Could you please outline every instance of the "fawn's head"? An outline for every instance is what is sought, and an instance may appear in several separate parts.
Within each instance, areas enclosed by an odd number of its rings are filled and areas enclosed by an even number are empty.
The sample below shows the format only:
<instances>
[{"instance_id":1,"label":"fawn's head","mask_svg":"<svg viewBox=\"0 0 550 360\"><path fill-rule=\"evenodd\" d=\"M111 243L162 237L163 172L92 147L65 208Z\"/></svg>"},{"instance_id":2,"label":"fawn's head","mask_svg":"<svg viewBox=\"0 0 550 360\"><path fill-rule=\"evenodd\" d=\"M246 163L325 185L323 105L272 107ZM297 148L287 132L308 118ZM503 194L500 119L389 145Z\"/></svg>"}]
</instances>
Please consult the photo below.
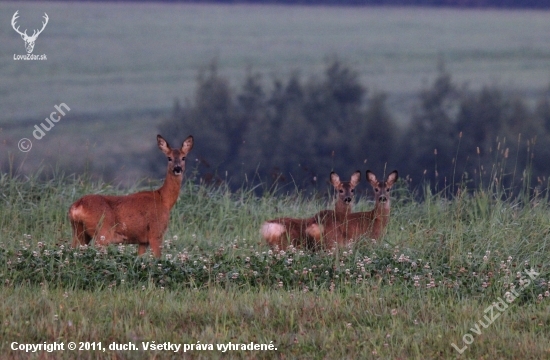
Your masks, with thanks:
<instances>
[{"instance_id":1,"label":"fawn's head","mask_svg":"<svg viewBox=\"0 0 550 360\"><path fill-rule=\"evenodd\" d=\"M367 179L373 188L375 192L375 202L377 206L380 203L385 206L389 207L390 201L390 191L392 187L398 178L398 172L395 170L389 174L385 181L382 182L377 180L376 176L369 170L367 170L366 175Z\"/></svg>"},{"instance_id":2,"label":"fawn's head","mask_svg":"<svg viewBox=\"0 0 550 360\"><path fill-rule=\"evenodd\" d=\"M187 137L184 141L180 149L175 149L170 147L168 143L161 135L157 135L157 139L158 145L161 151L167 156L168 162L168 172L176 176L181 176L185 169L185 163L186 157L190 150L192 149L194 141L192 136Z\"/></svg>"},{"instance_id":3,"label":"fawn's head","mask_svg":"<svg viewBox=\"0 0 550 360\"><path fill-rule=\"evenodd\" d=\"M331 172L330 177L330 181L333 186L338 193L338 202L346 204L350 204L353 198L355 192L355 188L360 181L361 175L359 171L356 171L351 177L350 181L340 181L339 176L335 172Z\"/></svg>"}]
</instances>

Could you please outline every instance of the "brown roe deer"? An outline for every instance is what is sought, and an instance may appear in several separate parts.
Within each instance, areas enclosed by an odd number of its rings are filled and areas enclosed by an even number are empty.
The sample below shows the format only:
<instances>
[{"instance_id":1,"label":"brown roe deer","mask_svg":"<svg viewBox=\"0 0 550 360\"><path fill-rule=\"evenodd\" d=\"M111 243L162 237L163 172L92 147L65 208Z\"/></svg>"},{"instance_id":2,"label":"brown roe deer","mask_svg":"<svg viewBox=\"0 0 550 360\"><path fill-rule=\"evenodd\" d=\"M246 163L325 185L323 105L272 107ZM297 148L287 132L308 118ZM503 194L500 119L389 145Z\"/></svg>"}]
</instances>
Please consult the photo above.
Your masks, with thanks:
<instances>
[{"instance_id":1,"label":"brown roe deer","mask_svg":"<svg viewBox=\"0 0 550 360\"><path fill-rule=\"evenodd\" d=\"M352 210L352 202L355 190L354 190L360 180L361 175L358 170L351 176L351 180L342 182L337 174L333 172L330 175L330 182L338 193L334 210L324 210L320 212L312 217L303 219L293 218L282 218L266 221L261 228L261 234L266 241L273 249L284 250L290 245L297 247L305 247L315 251L316 245L313 236L306 232L309 226L320 218L333 217L342 221Z\"/></svg>"},{"instance_id":2,"label":"brown roe deer","mask_svg":"<svg viewBox=\"0 0 550 360\"><path fill-rule=\"evenodd\" d=\"M313 237L315 243L333 247L337 245L345 245L349 242L358 240L362 236L376 240L380 237L389 222L390 214L390 191L392 187L398 179L398 172L394 171L390 173L385 181L380 182L371 171L366 171L366 178L373 188L375 193L375 206L373 210L366 212L360 212L348 214L344 219L334 217L330 217L321 218L317 221L309 225L306 231L307 235Z\"/></svg>"},{"instance_id":3,"label":"brown roe deer","mask_svg":"<svg viewBox=\"0 0 550 360\"><path fill-rule=\"evenodd\" d=\"M157 190L140 192L124 196L86 195L75 202L70 208L68 214L72 228L73 236L72 247L89 244L93 238L96 245L103 246L122 243L131 244L138 244L138 255L144 254L149 246L156 257L160 257L162 240L169 221L170 211L178 199L184 171L186 156L192 148L194 141L192 136L187 137L179 149L171 148L162 135L157 135L157 140L160 150L167 156L168 162L166 178L162 187Z\"/></svg>"}]
</instances>

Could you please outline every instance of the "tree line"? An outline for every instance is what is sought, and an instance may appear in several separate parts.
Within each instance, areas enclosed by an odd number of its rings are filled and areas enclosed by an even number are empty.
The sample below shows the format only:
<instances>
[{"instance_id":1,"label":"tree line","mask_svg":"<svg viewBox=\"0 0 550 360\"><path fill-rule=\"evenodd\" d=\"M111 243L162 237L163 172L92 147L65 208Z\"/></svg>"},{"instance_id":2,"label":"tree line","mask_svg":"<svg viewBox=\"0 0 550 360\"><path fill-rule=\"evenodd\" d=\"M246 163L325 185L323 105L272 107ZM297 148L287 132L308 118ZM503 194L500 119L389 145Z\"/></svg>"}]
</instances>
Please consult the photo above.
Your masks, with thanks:
<instances>
[{"instance_id":1,"label":"tree line","mask_svg":"<svg viewBox=\"0 0 550 360\"><path fill-rule=\"evenodd\" d=\"M320 185L324 188L329 172L336 169L343 177L357 169L389 172L397 168L402 177L415 186L428 182L435 188L452 188L460 185L476 186L483 182L500 181L508 186L523 183L528 172L530 185L545 184L550 168L550 110L550 91L542 92L535 104L520 95L504 91L493 85L474 90L454 82L451 75L442 64L433 83L418 92L417 104L406 127L399 126L387 106L387 93L369 93L367 87L361 83L358 72L339 59L328 60L322 75L304 79L296 71L284 79L275 77L267 87L261 74L248 71L242 84L236 88L218 70L214 62L198 74L194 98L174 105L173 114L158 125L160 134L194 135L197 143L190 158L196 159L196 165L188 164L205 182L216 183L227 182L237 187L246 182L261 182L266 185L291 183L301 188ZM165 171L156 157L149 161L153 170L161 174Z\"/></svg>"}]
</instances>

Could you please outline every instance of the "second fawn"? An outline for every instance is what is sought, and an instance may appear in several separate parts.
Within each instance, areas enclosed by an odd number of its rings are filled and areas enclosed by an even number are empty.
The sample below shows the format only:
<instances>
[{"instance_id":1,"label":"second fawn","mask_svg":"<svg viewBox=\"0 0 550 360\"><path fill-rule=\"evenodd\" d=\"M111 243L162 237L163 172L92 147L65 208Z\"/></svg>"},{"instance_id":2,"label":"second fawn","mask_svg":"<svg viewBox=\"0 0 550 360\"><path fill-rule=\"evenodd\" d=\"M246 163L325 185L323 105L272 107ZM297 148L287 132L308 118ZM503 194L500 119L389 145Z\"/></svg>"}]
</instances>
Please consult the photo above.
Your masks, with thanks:
<instances>
[{"instance_id":1,"label":"second fawn","mask_svg":"<svg viewBox=\"0 0 550 360\"><path fill-rule=\"evenodd\" d=\"M73 233L72 247L89 244L91 240L95 238L95 244L100 246L123 243L130 244L138 244L138 255L144 254L149 245L155 256L160 258L163 236L168 226L170 211L178 199L184 171L186 156L192 148L194 141L192 136L187 137L180 148L171 148L164 138L158 134L157 139L159 149L166 155L168 162L166 178L162 187L156 190L140 192L124 196L86 195L72 204L68 214Z\"/></svg>"},{"instance_id":2,"label":"second fawn","mask_svg":"<svg viewBox=\"0 0 550 360\"><path fill-rule=\"evenodd\" d=\"M324 210L320 212L312 217L303 219L297 218L282 218L266 221L261 228L261 234L268 244L273 248L284 250L290 245L297 247L304 247L314 250L317 246L314 236L316 234L308 234L307 229L319 219L332 218L342 221L352 212L352 202L356 186L359 182L361 176L358 170L351 177L351 181L341 181L338 175L333 172L329 175L331 183L337 192L337 198L334 210Z\"/></svg>"},{"instance_id":3,"label":"second fawn","mask_svg":"<svg viewBox=\"0 0 550 360\"><path fill-rule=\"evenodd\" d=\"M344 245L351 241L354 241L363 236L376 240L380 237L389 222L390 214L390 191L392 187L398 179L398 172L394 171L390 173L385 181L379 181L371 171L367 171L366 176L375 193L375 206L373 210L366 212L360 212L348 214L343 220L336 217L330 217L321 218L316 222L310 224L306 231L307 235L312 237L316 243L323 243L329 246Z\"/></svg>"}]
</instances>

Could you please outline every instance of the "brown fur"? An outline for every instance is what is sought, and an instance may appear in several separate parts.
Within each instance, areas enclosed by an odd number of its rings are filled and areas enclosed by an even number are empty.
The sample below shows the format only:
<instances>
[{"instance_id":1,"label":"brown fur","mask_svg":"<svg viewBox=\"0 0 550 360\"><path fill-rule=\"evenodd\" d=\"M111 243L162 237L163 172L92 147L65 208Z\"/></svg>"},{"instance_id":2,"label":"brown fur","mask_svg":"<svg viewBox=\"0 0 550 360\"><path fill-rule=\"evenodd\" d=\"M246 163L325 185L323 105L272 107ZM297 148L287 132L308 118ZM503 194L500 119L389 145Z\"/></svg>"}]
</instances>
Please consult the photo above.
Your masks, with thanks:
<instances>
[{"instance_id":1,"label":"brown fur","mask_svg":"<svg viewBox=\"0 0 550 360\"><path fill-rule=\"evenodd\" d=\"M352 201L354 193L354 189L360 181L360 172L356 171L352 176L350 181L345 182L341 182L338 175L332 171L330 176L331 182L338 194L337 200L335 206L335 210L324 210L320 212L312 217L303 219L295 218L282 218L266 221L262 226L260 232L267 243L273 248L284 250L290 245L297 247L303 247L314 250L319 246L315 240L313 228L310 235L307 230L313 224L328 217L333 217L336 219L343 219L352 211Z\"/></svg>"},{"instance_id":2,"label":"brown fur","mask_svg":"<svg viewBox=\"0 0 550 360\"><path fill-rule=\"evenodd\" d=\"M390 192L391 188L398 179L398 174L396 170L390 173L385 182L379 182L371 171L367 171L367 179L375 191L375 206L373 210L367 212L349 213L344 217L330 216L326 216L310 224L306 230L307 234L313 238L315 243L319 246L325 246L332 247L338 245L344 245L352 241L356 241L362 236L377 240L381 236L387 225L390 217Z\"/></svg>"},{"instance_id":3,"label":"brown fur","mask_svg":"<svg viewBox=\"0 0 550 360\"><path fill-rule=\"evenodd\" d=\"M143 255L149 245L155 256L160 258L163 236L167 228L171 209L177 201L185 168L185 157L193 146L193 137L189 136L183 143L181 149L172 149L159 134L157 140L159 148L164 152L168 159L167 175L163 186L158 190L140 192L124 196L86 195L75 202L70 208L68 214L73 232L73 239L72 246L87 245L93 240L96 245L102 246L121 243L132 244L138 244L138 254Z\"/></svg>"}]
</instances>

